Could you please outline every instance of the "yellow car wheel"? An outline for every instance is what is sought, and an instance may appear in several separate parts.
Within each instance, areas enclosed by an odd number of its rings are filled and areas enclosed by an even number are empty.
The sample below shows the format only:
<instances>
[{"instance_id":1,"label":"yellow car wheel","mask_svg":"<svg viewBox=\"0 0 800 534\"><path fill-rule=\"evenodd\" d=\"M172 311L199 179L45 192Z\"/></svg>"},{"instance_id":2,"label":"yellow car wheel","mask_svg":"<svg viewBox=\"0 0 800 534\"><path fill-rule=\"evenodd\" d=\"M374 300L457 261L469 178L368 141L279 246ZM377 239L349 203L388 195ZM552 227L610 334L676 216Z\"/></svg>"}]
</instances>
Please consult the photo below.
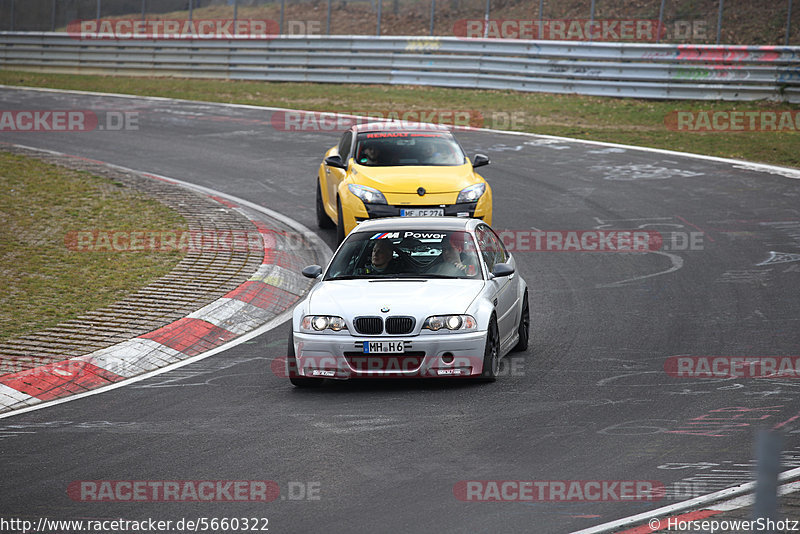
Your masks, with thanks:
<instances>
[{"instance_id":1,"label":"yellow car wheel","mask_svg":"<svg viewBox=\"0 0 800 534\"><path fill-rule=\"evenodd\" d=\"M324 229L329 229L334 227L334 223L326 213L324 207L319 180L317 180L316 191L316 218L318 227Z\"/></svg>"},{"instance_id":2,"label":"yellow car wheel","mask_svg":"<svg viewBox=\"0 0 800 534\"><path fill-rule=\"evenodd\" d=\"M337 232L336 230L337 238L337 243L341 243L345 237L345 227L343 214L342 209L341 203L337 198Z\"/></svg>"}]
</instances>

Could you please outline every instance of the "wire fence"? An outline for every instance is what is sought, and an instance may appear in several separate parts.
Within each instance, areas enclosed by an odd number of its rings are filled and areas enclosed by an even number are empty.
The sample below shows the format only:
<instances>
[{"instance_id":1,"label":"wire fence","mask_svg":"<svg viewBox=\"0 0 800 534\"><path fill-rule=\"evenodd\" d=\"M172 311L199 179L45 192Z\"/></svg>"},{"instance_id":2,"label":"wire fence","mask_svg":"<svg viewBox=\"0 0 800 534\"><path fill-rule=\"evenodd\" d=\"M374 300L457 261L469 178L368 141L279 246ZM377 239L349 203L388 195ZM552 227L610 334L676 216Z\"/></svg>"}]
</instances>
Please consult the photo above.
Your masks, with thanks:
<instances>
[{"instance_id":1,"label":"wire fence","mask_svg":"<svg viewBox=\"0 0 800 534\"><path fill-rule=\"evenodd\" d=\"M634 3L623 0L585 0L581 2L560 2L540 0L0 0L0 31L65 31L77 21L132 19L139 20L177 19L182 21L268 19L277 33L288 35L395 35L578 41L687 43L702 44L800 45L800 6L793 6L798 0L646 0Z\"/></svg>"}]
</instances>

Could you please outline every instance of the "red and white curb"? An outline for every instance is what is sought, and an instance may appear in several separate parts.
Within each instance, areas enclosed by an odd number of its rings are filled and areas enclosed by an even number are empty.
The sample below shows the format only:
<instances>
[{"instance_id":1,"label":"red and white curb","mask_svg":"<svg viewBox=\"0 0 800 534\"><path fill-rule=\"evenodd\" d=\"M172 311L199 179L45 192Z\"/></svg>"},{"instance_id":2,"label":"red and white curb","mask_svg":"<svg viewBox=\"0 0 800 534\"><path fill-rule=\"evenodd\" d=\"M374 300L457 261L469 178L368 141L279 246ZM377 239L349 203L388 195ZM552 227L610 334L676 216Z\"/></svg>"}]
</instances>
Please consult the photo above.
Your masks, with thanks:
<instances>
[{"instance_id":1,"label":"red and white curb","mask_svg":"<svg viewBox=\"0 0 800 534\"><path fill-rule=\"evenodd\" d=\"M672 526L685 525L691 521L697 521L752 505L755 499L753 493L756 488L756 481L743 484L646 512L570 533L573 534L596 534L613 532L619 534L648 534L654 532L669 531ZM794 480L800 477L800 467L779 474L778 482L793 481L779 486L778 495L784 495L800 491L800 481ZM678 527L670 530L688 530ZM626 527L633 527L626 530L619 530Z\"/></svg>"},{"instance_id":2,"label":"red and white curb","mask_svg":"<svg viewBox=\"0 0 800 534\"><path fill-rule=\"evenodd\" d=\"M283 315L298 301L310 284L298 272L303 266L320 260L303 257L302 251L313 251L315 257L329 258L331 251L319 238L301 224L275 212L241 199L171 178L143 173L138 173L200 192L230 208L237 210L251 221L262 236L264 247L263 263L248 280L219 299L174 322L143 335L88 354L22 371L0 376L0 418L28 411L42 404L105 389L131 378L148 376L161 369L168 370L173 367L208 356L233 345L232 340L244 341L242 335L261 333L265 325L276 326L285 319ZM297 246L298 240L287 240L283 234L263 221L263 214L294 229L302 238L305 248ZM109 165L130 172L137 172L122 167ZM65 155L46 150L51 154Z\"/></svg>"}]
</instances>

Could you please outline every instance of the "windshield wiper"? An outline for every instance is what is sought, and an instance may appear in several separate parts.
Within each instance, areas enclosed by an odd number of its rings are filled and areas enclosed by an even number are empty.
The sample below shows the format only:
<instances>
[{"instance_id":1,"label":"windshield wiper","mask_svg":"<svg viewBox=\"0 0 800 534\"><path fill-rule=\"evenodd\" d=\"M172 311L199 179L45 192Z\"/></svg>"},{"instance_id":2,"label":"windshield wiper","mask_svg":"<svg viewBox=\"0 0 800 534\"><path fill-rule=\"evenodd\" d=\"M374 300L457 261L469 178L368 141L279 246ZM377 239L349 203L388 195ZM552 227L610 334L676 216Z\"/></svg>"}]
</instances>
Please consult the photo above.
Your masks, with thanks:
<instances>
[{"instance_id":1,"label":"windshield wiper","mask_svg":"<svg viewBox=\"0 0 800 534\"><path fill-rule=\"evenodd\" d=\"M420 279L437 278L457 278L452 276L442 274L434 273L398 273L390 276L398 278L416 278Z\"/></svg>"}]
</instances>

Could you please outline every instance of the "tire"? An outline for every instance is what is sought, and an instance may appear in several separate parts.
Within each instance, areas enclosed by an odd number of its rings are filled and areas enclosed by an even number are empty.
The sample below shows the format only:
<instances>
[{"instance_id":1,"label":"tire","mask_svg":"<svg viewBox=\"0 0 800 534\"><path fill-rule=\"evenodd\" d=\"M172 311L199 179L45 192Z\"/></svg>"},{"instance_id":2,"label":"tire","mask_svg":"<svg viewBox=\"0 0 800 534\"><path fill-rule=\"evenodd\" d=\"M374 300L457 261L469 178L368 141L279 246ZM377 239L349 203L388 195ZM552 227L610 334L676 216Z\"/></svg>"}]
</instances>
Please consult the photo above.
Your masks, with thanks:
<instances>
[{"instance_id":1,"label":"tire","mask_svg":"<svg viewBox=\"0 0 800 534\"><path fill-rule=\"evenodd\" d=\"M480 382L494 382L497 378L499 371L500 362L499 347L499 337L496 317L492 316L487 332L486 344L484 353L482 374L476 380Z\"/></svg>"},{"instance_id":2,"label":"tire","mask_svg":"<svg viewBox=\"0 0 800 534\"><path fill-rule=\"evenodd\" d=\"M339 244L344 240L345 236L343 216L342 210L341 203L337 201L337 223L336 232L337 244Z\"/></svg>"},{"instance_id":3,"label":"tire","mask_svg":"<svg viewBox=\"0 0 800 534\"><path fill-rule=\"evenodd\" d=\"M512 350L517 352L521 352L527 350L529 342L529 337L530 319L528 297L527 289L523 298L522 311L518 328L519 339L518 342Z\"/></svg>"},{"instance_id":4,"label":"tire","mask_svg":"<svg viewBox=\"0 0 800 534\"><path fill-rule=\"evenodd\" d=\"M334 223L324 210L324 207L321 192L320 182L317 179L316 188L316 218L318 227L322 229L330 229L334 227Z\"/></svg>"},{"instance_id":5,"label":"tire","mask_svg":"<svg viewBox=\"0 0 800 534\"><path fill-rule=\"evenodd\" d=\"M292 385L299 388L320 387L323 383L324 379L320 378L311 378L297 375L297 363L292 334L290 334L288 343L287 358L286 362L287 367L286 371Z\"/></svg>"}]
</instances>

